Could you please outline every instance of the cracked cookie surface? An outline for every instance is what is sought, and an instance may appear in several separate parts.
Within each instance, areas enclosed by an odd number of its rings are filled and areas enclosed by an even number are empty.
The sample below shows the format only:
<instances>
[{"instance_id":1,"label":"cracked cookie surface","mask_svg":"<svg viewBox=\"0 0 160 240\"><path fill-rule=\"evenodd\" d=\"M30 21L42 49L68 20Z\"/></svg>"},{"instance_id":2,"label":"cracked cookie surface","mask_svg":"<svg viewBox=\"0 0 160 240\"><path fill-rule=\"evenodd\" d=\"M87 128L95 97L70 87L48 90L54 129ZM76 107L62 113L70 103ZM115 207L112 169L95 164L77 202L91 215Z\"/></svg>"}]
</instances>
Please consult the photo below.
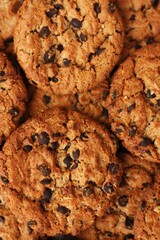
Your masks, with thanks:
<instances>
[{"instance_id":1,"label":"cracked cookie surface","mask_svg":"<svg viewBox=\"0 0 160 240\"><path fill-rule=\"evenodd\" d=\"M2 52L0 52L0 119L1 117L0 126L0 145L2 145L11 132L18 126L26 107L27 97L27 92L25 87L21 76L18 71L7 58L5 54Z\"/></svg>"},{"instance_id":2,"label":"cracked cookie surface","mask_svg":"<svg viewBox=\"0 0 160 240\"><path fill-rule=\"evenodd\" d=\"M156 173L160 166L160 165L153 163L149 163L145 161L140 161L140 158L135 157L128 153L124 153L119 156L122 161L124 169L123 171L122 180L120 185L117 191L117 194L114 200L114 204L105 214L104 218L97 218L93 226L79 234L79 239L82 240L119 240L136 239L134 233L134 220L137 208L139 205L144 195L144 192L147 187L152 185L154 177L155 172Z\"/></svg>"},{"instance_id":3,"label":"cracked cookie surface","mask_svg":"<svg viewBox=\"0 0 160 240\"><path fill-rule=\"evenodd\" d=\"M19 19L16 27L14 36L15 40L15 50L17 54L19 62L31 83L44 90L50 90L56 94L73 94L77 92L82 92L92 88L107 77L119 59L123 43L123 28L121 19L113 2L109 0L102 0L98 1L92 0L85 0L71 1L67 0L49 1L51 0L36 1L26 0L21 8L19 12Z\"/></svg>"},{"instance_id":4,"label":"cracked cookie surface","mask_svg":"<svg viewBox=\"0 0 160 240\"><path fill-rule=\"evenodd\" d=\"M107 103L107 97L109 93L109 89L108 82L106 79L105 81L101 82L98 86L84 93L80 93L72 95L58 95L54 94L53 95L51 91L44 91L38 88L34 89L32 94L31 99L28 105L28 111L31 117L35 117L42 112L48 109L49 109L53 108L57 106L62 107L66 107L71 109L76 110L91 117L92 118L108 125L109 125L108 112L107 107L106 109Z\"/></svg>"},{"instance_id":5,"label":"cracked cookie surface","mask_svg":"<svg viewBox=\"0 0 160 240\"><path fill-rule=\"evenodd\" d=\"M1 11L0 18L0 40L4 40L3 41L13 36L14 27L15 27L17 19L17 13L19 9L23 3L24 0L1 0L0 3L0 13ZM1 48L1 43L0 46Z\"/></svg>"},{"instance_id":6,"label":"cracked cookie surface","mask_svg":"<svg viewBox=\"0 0 160 240\"><path fill-rule=\"evenodd\" d=\"M153 44L136 51L132 56L127 58L119 67L113 77L108 102L109 106L108 107L109 116L112 120L111 127L113 131L122 142L123 145L133 154L149 161L159 162L160 156L160 128L159 124L160 114L159 110L160 106L160 44Z\"/></svg>"},{"instance_id":7,"label":"cracked cookie surface","mask_svg":"<svg viewBox=\"0 0 160 240\"><path fill-rule=\"evenodd\" d=\"M146 1L141 0L137 1L138 0L115 0L115 2L122 17L124 24L125 35L124 46L122 55L122 59L126 57L137 49L139 48L155 42L160 42L160 1L158 0L144 0Z\"/></svg>"},{"instance_id":8,"label":"cracked cookie surface","mask_svg":"<svg viewBox=\"0 0 160 240\"><path fill-rule=\"evenodd\" d=\"M158 182L156 178L156 180L153 187L146 191L139 207L136 214L135 221L135 235L137 240L145 240L149 239L154 240L158 240L160 235L160 172L158 172Z\"/></svg>"},{"instance_id":9,"label":"cracked cookie surface","mask_svg":"<svg viewBox=\"0 0 160 240\"><path fill-rule=\"evenodd\" d=\"M112 203L111 201L115 194L120 180L122 169L116 156L117 143L112 135L107 131L105 127L100 125L88 118L76 112L63 110L58 108L53 110L45 112L37 118L29 120L18 128L9 138L6 142L2 151L0 172L2 185L7 185L10 189L14 189L18 194L22 196L27 205L21 204L23 211L19 209L14 209L17 215L21 214L24 219L29 212L27 209L30 202L40 209L35 212L37 215L34 220L41 226L46 221L46 227L39 228L37 232L51 236L58 234L70 234L75 235L88 227L93 223L96 216L102 216ZM43 213L44 215L43 221L37 217ZM15 206L13 199L10 204Z\"/></svg>"}]
</instances>

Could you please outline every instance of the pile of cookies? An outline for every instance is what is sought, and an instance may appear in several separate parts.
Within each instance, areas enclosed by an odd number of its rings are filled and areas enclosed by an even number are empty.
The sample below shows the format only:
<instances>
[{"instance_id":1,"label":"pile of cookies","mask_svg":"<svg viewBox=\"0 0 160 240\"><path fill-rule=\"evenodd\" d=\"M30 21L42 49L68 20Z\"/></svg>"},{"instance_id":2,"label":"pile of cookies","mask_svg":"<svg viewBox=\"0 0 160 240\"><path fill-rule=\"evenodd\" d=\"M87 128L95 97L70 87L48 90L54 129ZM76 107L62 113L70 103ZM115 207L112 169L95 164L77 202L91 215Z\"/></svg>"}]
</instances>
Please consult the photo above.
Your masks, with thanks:
<instances>
[{"instance_id":1,"label":"pile of cookies","mask_svg":"<svg viewBox=\"0 0 160 240\"><path fill-rule=\"evenodd\" d=\"M0 114L1 118L0 127L0 240L107 240L160 240L160 234L160 1L156 0L45 0L0 0L0 7Z\"/></svg>"}]
</instances>

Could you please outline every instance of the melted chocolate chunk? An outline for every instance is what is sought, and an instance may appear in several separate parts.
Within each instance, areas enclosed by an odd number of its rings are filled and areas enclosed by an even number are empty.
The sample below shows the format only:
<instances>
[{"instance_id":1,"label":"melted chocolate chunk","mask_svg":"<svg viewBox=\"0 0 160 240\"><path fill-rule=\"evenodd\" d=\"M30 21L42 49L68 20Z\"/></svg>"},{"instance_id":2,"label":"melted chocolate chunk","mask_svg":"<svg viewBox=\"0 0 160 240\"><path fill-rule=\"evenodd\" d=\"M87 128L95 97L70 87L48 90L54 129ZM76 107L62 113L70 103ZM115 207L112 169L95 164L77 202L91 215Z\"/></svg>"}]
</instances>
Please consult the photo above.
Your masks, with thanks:
<instances>
[{"instance_id":1,"label":"melted chocolate chunk","mask_svg":"<svg viewBox=\"0 0 160 240\"><path fill-rule=\"evenodd\" d=\"M98 48L95 53L95 54L99 56L105 49L106 48Z\"/></svg>"},{"instance_id":2,"label":"melted chocolate chunk","mask_svg":"<svg viewBox=\"0 0 160 240\"><path fill-rule=\"evenodd\" d=\"M58 149L59 145L58 141L54 141L56 142L52 142L49 147L49 150L54 151Z\"/></svg>"},{"instance_id":3,"label":"melted chocolate chunk","mask_svg":"<svg viewBox=\"0 0 160 240\"><path fill-rule=\"evenodd\" d=\"M66 58L62 60L64 61L63 62L65 66L70 66L71 62L72 61Z\"/></svg>"},{"instance_id":4,"label":"melted chocolate chunk","mask_svg":"<svg viewBox=\"0 0 160 240\"><path fill-rule=\"evenodd\" d=\"M9 182L9 181L6 177L2 176L0 176L1 181L5 184L8 184Z\"/></svg>"},{"instance_id":5,"label":"melted chocolate chunk","mask_svg":"<svg viewBox=\"0 0 160 240\"><path fill-rule=\"evenodd\" d=\"M51 18L55 15L57 14L57 10L53 8L52 9L48 9L50 10L46 12L47 17Z\"/></svg>"},{"instance_id":6,"label":"melted chocolate chunk","mask_svg":"<svg viewBox=\"0 0 160 240\"><path fill-rule=\"evenodd\" d=\"M131 21L133 21L137 18L136 17L133 13L130 18Z\"/></svg>"},{"instance_id":7,"label":"melted chocolate chunk","mask_svg":"<svg viewBox=\"0 0 160 240\"><path fill-rule=\"evenodd\" d=\"M75 18L73 18L70 23L71 23L72 26L79 29L80 28L82 27L82 22L79 20Z\"/></svg>"},{"instance_id":8,"label":"melted chocolate chunk","mask_svg":"<svg viewBox=\"0 0 160 240\"><path fill-rule=\"evenodd\" d=\"M61 52L65 49L64 48L62 44L60 44L57 46L57 50Z\"/></svg>"},{"instance_id":9,"label":"melted chocolate chunk","mask_svg":"<svg viewBox=\"0 0 160 240\"><path fill-rule=\"evenodd\" d=\"M9 110L9 112L12 116L13 118L17 117L19 113L19 109L15 107L13 107L13 108Z\"/></svg>"},{"instance_id":10,"label":"melted chocolate chunk","mask_svg":"<svg viewBox=\"0 0 160 240\"><path fill-rule=\"evenodd\" d=\"M145 147L153 143L151 139L147 137L143 137L145 138L140 142L139 146Z\"/></svg>"},{"instance_id":11,"label":"melted chocolate chunk","mask_svg":"<svg viewBox=\"0 0 160 240\"><path fill-rule=\"evenodd\" d=\"M100 3L95 2L97 3L94 3L93 8L94 6L94 10L97 14L97 16L100 12L101 14L101 8L99 4Z\"/></svg>"},{"instance_id":12,"label":"melted chocolate chunk","mask_svg":"<svg viewBox=\"0 0 160 240\"><path fill-rule=\"evenodd\" d=\"M108 166L108 172L109 170L110 174L114 174L113 175L118 173L119 169L119 164L117 163L109 163Z\"/></svg>"},{"instance_id":13,"label":"melted chocolate chunk","mask_svg":"<svg viewBox=\"0 0 160 240\"><path fill-rule=\"evenodd\" d=\"M87 40L87 36L82 33L81 32L79 37L82 42L86 42Z\"/></svg>"},{"instance_id":14,"label":"melted chocolate chunk","mask_svg":"<svg viewBox=\"0 0 160 240\"><path fill-rule=\"evenodd\" d=\"M158 6L159 2L159 0L151 0L151 3L154 8L156 8Z\"/></svg>"},{"instance_id":15,"label":"melted chocolate chunk","mask_svg":"<svg viewBox=\"0 0 160 240\"><path fill-rule=\"evenodd\" d=\"M52 192L51 189L47 188L46 188L43 195L43 200L44 198L45 202L49 203L52 196Z\"/></svg>"},{"instance_id":16,"label":"melted chocolate chunk","mask_svg":"<svg viewBox=\"0 0 160 240\"><path fill-rule=\"evenodd\" d=\"M37 224L36 220L32 220L27 222L27 226L32 226L37 225Z\"/></svg>"},{"instance_id":17,"label":"melted chocolate chunk","mask_svg":"<svg viewBox=\"0 0 160 240\"><path fill-rule=\"evenodd\" d=\"M32 135L31 138L34 143L38 138L39 134L37 133L36 133Z\"/></svg>"},{"instance_id":18,"label":"melted chocolate chunk","mask_svg":"<svg viewBox=\"0 0 160 240\"><path fill-rule=\"evenodd\" d=\"M88 197L92 194L94 193L93 189L89 187L85 187L83 190L83 195L84 197Z\"/></svg>"},{"instance_id":19,"label":"melted chocolate chunk","mask_svg":"<svg viewBox=\"0 0 160 240\"><path fill-rule=\"evenodd\" d=\"M21 6L22 6L23 1L19 0L20 1L16 1L13 6L12 8L12 12L16 14Z\"/></svg>"},{"instance_id":20,"label":"melted chocolate chunk","mask_svg":"<svg viewBox=\"0 0 160 240\"><path fill-rule=\"evenodd\" d=\"M77 169L76 168L78 167L78 163L76 162L72 165L71 170Z\"/></svg>"},{"instance_id":21,"label":"melted chocolate chunk","mask_svg":"<svg viewBox=\"0 0 160 240\"><path fill-rule=\"evenodd\" d=\"M128 113L130 113L135 107L135 103L131 104L127 109Z\"/></svg>"},{"instance_id":22,"label":"melted chocolate chunk","mask_svg":"<svg viewBox=\"0 0 160 240\"><path fill-rule=\"evenodd\" d=\"M115 131L115 134L119 134L119 133L123 132L123 129L119 128L118 127Z\"/></svg>"},{"instance_id":23,"label":"melted chocolate chunk","mask_svg":"<svg viewBox=\"0 0 160 240\"><path fill-rule=\"evenodd\" d=\"M5 74L5 72L4 71L0 71L0 76L4 76Z\"/></svg>"},{"instance_id":24,"label":"melted chocolate chunk","mask_svg":"<svg viewBox=\"0 0 160 240\"><path fill-rule=\"evenodd\" d=\"M64 7L62 4L55 4L54 6L57 10L61 10L65 8Z\"/></svg>"},{"instance_id":25,"label":"melted chocolate chunk","mask_svg":"<svg viewBox=\"0 0 160 240\"><path fill-rule=\"evenodd\" d=\"M48 105L50 103L51 99L51 97L46 95L44 95L42 101L43 99L43 103L46 105Z\"/></svg>"},{"instance_id":26,"label":"melted chocolate chunk","mask_svg":"<svg viewBox=\"0 0 160 240\"><path fill-rule=\"evenodd\" d=\"M55 54L52 54L50 57L49 52L46 52L43 57L43 60L45 64L48 64L54 62L55 56Z\"/></svg>"},{"instance_id":27,"label":"melted chocolate chunk","mask_svg":"<svg viewBox=\"0 0 160 240\"><path fill-rule=\"evenodd\" d=\"M27 152L30 152L31 151L33 147L30 145L25 145L24 147L23 145L23 150Z\"/></svg>"},{"instance_id":28,"label":"melted chocolate chunk","mask_svg":"<svg viewBox=\"0 0 160 240\"><path fill-rule=\"evenodd\" d=\"M43 177L44 175L45 177L50 175L51 171L51 170L48 166L44 165L39 165L38 167L37 165L37 170L38 170L42 173Z\"/></svg>"},{"instance_id":29,"label":"melted chocolate chunk","mask_svg":"<svg viewBox=\"0 0 160 240\"><path fill-rule=\"evenodd\" d=\"M74 160L77 160L79 158L80 154L80 150L78 148L77 150L72 152L72 156Z\"/></svg>"},{"instance_id":30,"label":"melted chocolate chunk","mask_svg":"<svg viewBox=\"0 0 160 240\"><path fill-rule=\"evenodd\" d=\"M135 239L133 234L127 234L124 238L123 240L134 239Z\"/></svg>"},{"instance_id":31,"label":"melted chocolate chunk","mask_svg":"<svg viewBox=\"0 0 160 240\"><path fill-rule=\"evenodd\" d=\"M62 206L59 205L57 209L57 211L67 216L69 215L71 211L66 207Z\"/></svg>"},{"instance_id":32,"label":"melted chocolate chunk","mask_svg":"<svg viewBox=\"0 0 160 240\"><path fill-rule=\"evenodd\" d=\"M120 196L118 199L118 203L121 207L125 207L128 203L128 196L124 195Z\"/></svg>"},{"instance_id":33,"label":"melted chocolate chunk","mask_svg":"<svg viewBox=\"0 0 160 240\"><path fill-rule=\"evenodd\" d=\"M44 185L47 185L51 183L53 181L50 179L46 179L48 178L41 180L40 183Z\"/></svg>"},{"instance_id":34,"label":"melted chocolate chunk","mask_svg":"<svg viewBox=\"0 0 160 240\"><path fill-rule=\"evenodd\" d=\"M42 27L42 28L39 33L39 36L42 38L47 38L50 34L51 32L47 26L46 26Z\"/></svg>"},{"instance_id":35,"label":"melted chocolate chunk","mask_svg":"<svg viewBox=\"0 0 160 240\"><path fill-rule=\"evenodd\" d=\"M105 183L104 187L104 191L107 193L111 194L114 190L113 185L112 183L108 182L109 183Z\"/></svg>"},{"instance_id":36,"label":"melted chocolate chunk","mask_svg":"<svg viewBox=\"0 0 160 240\"><path fill-rule=\"evenodd\" d=\"M134 217L132 216L126 216L125 224L126 228L131 230L133 228L134 222Z\"/></svg>"},{"instance_id":37,"label":"melted chocolate chunk","mask_svg":"<svg viewBox=\"0 0 160 240\"><path fill-rule=\"evenodd\" d=\"M40 132L42 133L38 135L38 140L40 144L45 145L43 144L47 145L49 143L50 139L48 133L44 132Z\"/></svg>"},{"instance_id":38,"label":"melted chocolate chunk","mask_svg":"<svg viewBox=\"0 0 160 240\"><path fill-rule=\"evenodd\" d=\"M88 62L92 62L91 61L94 55L94 53L90 53L88 58Z\"/></svg>"},{"instance_id":39,"label":"melted chocolate chunk","mask_svg":"<svg viewBox=\"0 0 160 240\"><path fill-rule=\"evenodd\" d=\"M83 132L82 134L81 132L80 139L83 140L87 140L88 138L87 133Z\"/></svg>"},{"instance_id":40,"label":"melted chocolate chunk","mask_svg":"<svg viewBox=\"0 0 160 240\"><path fill-rule=\"evenodd\" d=\"M70 167L73 161L73 160L69 154L68 153L66 157L63 161L65 164L67 169Z\"/></svg>"},{"instance_id":41,"label":"melted chocolate chunk","mask_svg":"<svg viewBox=\"0 0 160 240\"><path fill-rule=\"evenodd\" d=\"M2 216L0 216L0 223L4 223L5 222L5 218Z\"/></svg>"},{"instance_id":42,"label":"melted chocolate chunk","mask_svg":"<svg viewBox=\"0 0 160 240\"><path fill-rule=\"evenodd\" d=\"M156 94L154 93L151 94L151 90L149 88L146 93L146 97L152 99L156 97Z\"/></svg>"},{"instance_id":43,"label":"melted chocolate chunk","mask_svg":"<svg viewBox=\"0 0 160 240\"><path fill-rule=\"evenodd\" d=\"M154 39L150 37L151 38L147 38L146 43L148 44L150 44L154 43Z\"/></svg>"},{"instance_id":44,"label":"melted chocolate chunk","mask_svg":"<svg viewBox=\"0 0 160 240\"><path fill-rule=\"evenodd\" d=\"M50 77L48 78L50 82L54 82L54 83L58 82L58 77L57 79L54 75L53 77Z\"/></svg>"},{"instance_id":45,"label":"melted chocolate chunk","mask_svg":"<svg viewBox=\"0 0 160 240\"><path fill-rule=\"evenodd\" d=\"M131 137L135 136L136 132L136 128L134 127L130 130L129 131L129 136Z\"/></svg>"},{"instance_id":46,"label":"melted chocolate chunk","mask_svg":"<svg viewBox=\"0 0 160 240\"><path fill-rule=\"evenodd\" d=\"M160 99L158 99L157 102L158 106L160 106Z\"/></svg>"},{"instance_id":47,"label":"melted chocolate chunk","mask_svg":"<svg viewBox=\"0 0 160 240\"><path fill-rule=\"evenodd\" d=\"M108 110L107 109L103 107L102 113L102 117L103 115L106 119L107 118L109 117Z\"/></svg>"},{"instance_id":48,"label":"melted chocolate chunk","mask_svg":"<svg viewBox=\"0 0 160 240\"><path fill-rule=\"evenodd\" d=\"M141 206L141 211L143 212L146 208L146 202L147 201L143 200Z\"/></svg>"}]
</instances>

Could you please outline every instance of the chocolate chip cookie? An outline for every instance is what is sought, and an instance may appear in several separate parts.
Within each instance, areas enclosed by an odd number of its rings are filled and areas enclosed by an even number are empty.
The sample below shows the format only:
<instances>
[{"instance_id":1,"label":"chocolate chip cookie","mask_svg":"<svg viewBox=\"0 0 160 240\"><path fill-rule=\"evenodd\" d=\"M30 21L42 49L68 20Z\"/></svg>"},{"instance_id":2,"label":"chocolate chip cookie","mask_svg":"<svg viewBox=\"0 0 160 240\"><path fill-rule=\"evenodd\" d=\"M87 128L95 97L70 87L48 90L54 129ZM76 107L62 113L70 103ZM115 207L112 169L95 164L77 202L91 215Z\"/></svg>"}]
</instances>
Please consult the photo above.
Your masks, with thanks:
<instances>
[{"instance_id":1,"label":"chocolate chip cookie","mask_svg":"<svg viewBox=\"0 0 160 240\"><path fill-rule=\"evenodd\" d=\"M109 115L112 121L111 126L113 131L122 142L123 145L133 154L149 161L160 162L160 143L159 126L160 110L159 112L160 104L160 44L152 44L136 51L132 56L127 58L119 67L113 77L108 102L108 109Z\"/></svg>"},{"instance_id":2,"label":"chocolate chip cookie","mask_svg":"<svg viewBox=\"0 0 160 240\"><path fill-rule=\"evenodd\" d=\"M26 0L20 9L19 14L19 19L14 32L15 48L18 58L20 64L24 70L30 82L38 87L47 91L50 90L56 94L73 94L77 92L82 92L92 88L105 79L109 74L119 59L123 43L123 28L120 16L117 11L116 7L111 0L102 0L98 1L92 0L65 1L59 0L53 1L47 0L38 0L36 1Z\"/></svg>"},{"instance_id":3,"label":"chocolate chip cookie","mask_svg":"<svg viewBox=\"0 0 160 240\"><path fill-rule=\"evenodd\" d=\"M124 47L122 55L122 58L124 58L128 55L132 53L136 49L149 44L156 42L160 42L160 1L158 0L144 0L146 1L141 0L137 1L138 0L115 0L115 2L118 8L123 19L125 32L125 36Z\"/></svg>"},{"instance_id":4,"label":"chocolate chip cookie","mask_svg":"<svg viewBox=\"0 0 160 240\"><path fill-rule=\"evenodd\" d=\"M1 0L0 3L0 13L1 11L0 18L0 39L2 39L4 41L9 38L13 36L14 26L15 28L17 17L17 13L19 9L23 3L24 0Z\"/></svg>"},{"instance_id":5,"label":"chocolate chip cookie","mask_svg":"<svg viewBox=\"0 0 160 240\"><path fill-rule=\"evenodd\" d=\"M11 132L18 126L20 122L26 107L27 97L27 92L22 80L22 78L18 71L7 58L5 54L2 52L0 52L0 119L1 117L0 126L0 145L2 145Z\"/></svg>"},{"instance_id":6,"label":"chocolate chip cookie","mask_svg":"<svg viewBox=\"0 0 160 240\"><path fill-rule=\"evenodd\" d=\"M153 187L146 191L140 204L135 218L135 235L137 240L146 240L148 239L159 240L160 232L160 182L155 182Z\"/></svg>"},{"instance_id":7,"label":"chocolate chip cookie","mask_svg":"<svg viewBox=\"0 0 160 240\"><path fill-rule=\"evenodd\" d=\"M153 184L155 174L160 167L160 165L153 163L149 163L145 161L141 161L139 158L135 157L128 153L124 153L119 156L121 158L124 168L121 183L117 191L117 194L114 200L114 206L108 210L103 218L97 218L94 225L88 229L84 231L79 234L79 240L102 240L115 239L119 240L136 239L134 235L134 221L137 208L138 205L141 201L143 197L145 189Z\"/></svg>"},{"instance_id":8,"label":"chocolate chip cookie","mask_svg":"<svg viewBox=\"0 0 160 240\"><path fill-rule=\"evenodd\" d=\"M9 138L4 145L2 152L0 172L1 178L1 183L14 190L27 201L31 201L40 210L36 210L36 221L38 225L44 224L44 218L50 224L38 230L37 232L51 236L58 234L70 234L75 235L90 226L94 221L96 217L102 217L111 204L120 180L122 169L120 164L116 156L117 143L112 135L107 131L105 127L100 125L88 118L76 112L56 108L53 110L45 112L37 118L29 120L18 128ZM29 203L27 205L21 204L24 211L14 209L18 217L20 213L24 219L26 217L26 213ZM44 212L44 217L42 222L37 216Z\"/></svg>"},{"instance_id":9,"label":"chocolate chip cookie","mask_svg":"<svg viewBox=\"0 0 160 240\"><path fill-rule=\"evenodd\" d=\"M51 91L44 91L38 88L34 89L32 94L31 99L28 105L28 109L30 116L34 117L41 113L42 112L48 109L53 108L56 106L65 107L75 110L76 110L93 118L109 126L108 111L106 107L107 105L106 100L107 102L107 98L109 91L108 82L107 80L102 82L96 87L83 93L80 93L72 95L58 95L54 94L53 95Z\"/></svg>"}]
</instances>

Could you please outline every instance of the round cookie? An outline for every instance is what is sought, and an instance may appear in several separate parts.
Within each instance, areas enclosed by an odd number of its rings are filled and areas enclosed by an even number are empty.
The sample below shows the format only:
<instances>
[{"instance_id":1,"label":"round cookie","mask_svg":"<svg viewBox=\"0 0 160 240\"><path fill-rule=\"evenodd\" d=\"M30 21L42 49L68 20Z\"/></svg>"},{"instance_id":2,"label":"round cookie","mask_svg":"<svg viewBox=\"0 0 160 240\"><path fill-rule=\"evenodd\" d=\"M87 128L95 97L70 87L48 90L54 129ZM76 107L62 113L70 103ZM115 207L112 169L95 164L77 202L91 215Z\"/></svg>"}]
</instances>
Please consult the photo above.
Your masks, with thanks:
<instances>
[{"instance_id":1,"label":"round cookie","mask_svg":"<svg viewBox=\"0 0 160 240\"><path fill-rule=\"evenodd\" d=\"M123 145L133 154L149 161L160 162L160 141L159 126L160 110L159 112L160 104L160 44L152 44L136 51L133 55L127 58L119 67L113 76L109 97L107 101L109 116L111 119L111 127L113 131L122 142Z\"/></svg>"},{"instance_id":2,"label":"round cookie","mask_svg":"<svg viewBox=\"0 0 160 240\"><path fill-rule=\"evenodd\" d=\"M122 177L122 181L117 191L117 194L114 201L114 206L108 210L103 218L97 218L94 225L88 229L84 231L79 234L79 240L111 240L115 239L119 240L136 239L134 235L134 220L138 204L140 203L143 197L145 189L150 185L152 185L153 181L153 176L157 171L160 167L160 165L152 163L149 163L145 161L140 161L140 158L135 157L128 153L124 153L119 156L122 161L124 168Z\"/></svg>"},{"instance_id":3,"label":"round cookie","mask_svg":"<svg viewBox=\"0 0 160 240\"><path fill-rule=\"evenodd\" d=\"M91 117L92 118L97 120L108 125L109 125L108 112L107 107L106 109L107 103L106 103L108 92L109 93L108 80L101 82L98 86L84 93L80 93L73 95L60 95L52 94L51 90L47 92L37 88L33 90L33 92L31 95L31 99L28 105L28 109L30 117L35 117L42 112L48 109L53 108L56 106L65 107L78 111Z\"/></svg>"},{"instance_id":4,"label":"round cookie","mask_svg":"<svg viewBox=\"0 0 160 240\"><path fill-rule=\"evenodd\" d=\"M160 232L160 182L155 182L154 186L145 192L143 199L137 211L135 221L135 235L137 240L148 240L146 239L155 240L159 240Z\"/></svg>"},{"instance_id":5,"label":"round cookie","mask_svg":"<svg viewBox=\"0 0 160 240\"><path fill-rule=\"evenodd\" d=\"M11 37L13 37L13 32L16 24L17 18L17 13L19 9L23 3L24 0L1 0L0 3L0 13L1 11L0 18L0 41L3 40L5 40Z\"/></svg>"},{"instance_id":6,"label":"round cookie","mask_svg":"<svg viewBox=\"0 0 160 240\"><path fill-rule=\"evenodd\" d=\"M122 59L133 53L135 50L143 46L156 42L160 42L160 2L157 0L144 0L146 1L141 0L137 1L138 0L127 1L129 0L115 0L115 4L116 4L121 15L124 23L125 36L124 47L122 53Z\"/></svg>"},{"instance_id":7,"label":"round cookie","mask_svg":"<svg viewBox=\"0 0 160 240\"><path fill-rule=\"evenodd\" d=\"M38 0L36 1L26 0L21 8L19 12L19 18L14 32L15 48L19 62L30 82L38 87L47 91L50 90L54 93L63 95L86 91L92 88L105 79L109 74L119 59L123 43L123 28L121 19L113 2L109 0L102 0L98 1L92 0L79 0L65 1L59 0L53 1L47 0Z\"/></svg>"},{"instance_id":8,"label":"round cookie","mask_svg":"<svg viewBox=\"0 0 160 240\"><path fill-rule=\"evenodd\" d=\"M22 80L22 78L18 71L7 58L5 54L2 52L0 52L0 119L1 117L0 126L0 145L2 145L6 139L10 134L19 124L24 113L26 107L27 97L27 93L26 89Z\"/></svg>"},{"instance_id":9,"label":"round cookie","mask_svg":"<svg viewBox=\"0 0 160 240\"><path fill-rule=\"evenodd\" d=\"M104 213L110 206L119 184L122 169L116 156L117 144L113 136L109 134L105 127L100 125L88 118L76 112L56 108L53 110L45 112L37 118L29 120L18 128L9 138L6 142L2 151L0 172L2 184L7 184L8 187L14 189L20 195L22 195L25 201L32 201L39 210L36 210L36 221L38 226L44 225L44 218L47 223L45 227L37 229L40 234L46 234L49 236L53 236L57 234L70 234L75 235L90 226L94 221L96 217L102 217ZM25 207L22 203L23 209L13 209L18 218L20 213L25 220L29 203ZM41 211L45 213L43 221L37 216L42 214ZM11 204L15 206L12 199Z\"/></svg>"}]
</instances>

